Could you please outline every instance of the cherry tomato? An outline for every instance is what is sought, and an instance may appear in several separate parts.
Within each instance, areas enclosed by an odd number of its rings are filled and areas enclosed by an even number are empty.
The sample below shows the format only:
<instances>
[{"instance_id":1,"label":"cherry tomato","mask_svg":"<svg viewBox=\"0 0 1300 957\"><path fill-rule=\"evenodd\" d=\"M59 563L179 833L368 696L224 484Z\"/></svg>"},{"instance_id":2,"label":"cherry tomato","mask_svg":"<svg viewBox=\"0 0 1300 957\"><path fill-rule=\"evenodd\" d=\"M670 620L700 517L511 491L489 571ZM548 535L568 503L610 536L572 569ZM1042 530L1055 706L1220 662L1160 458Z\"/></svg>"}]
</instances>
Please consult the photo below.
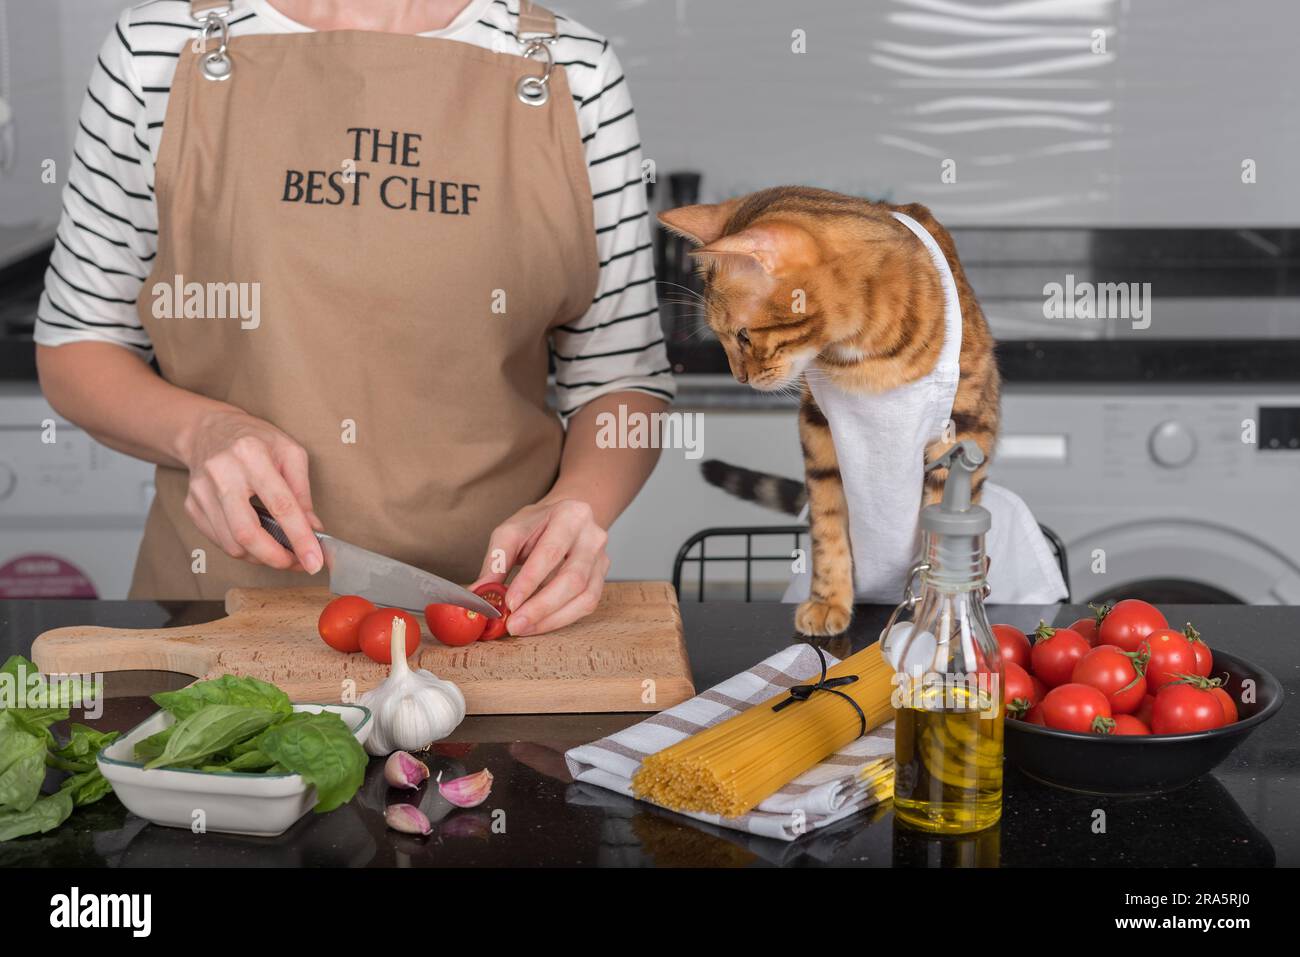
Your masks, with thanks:
<instances>
[{"instance_id":1,"label":"cherry tomato","mask_svg":"<svg viewBox=\"0 0 1300 957\"><path fill-rule=\"evenodd\" d=\"M362 620L377 607L371 602L359 596L350 595L334 598L325 606L318 620L318 632L327 645L341 652L352 653L360 651L359 627Z\"/></svg>"},{"instance_id":2,"label":"cherry tomato","mask_svg":"<svg viewBox=\"0 0 1300 957\"><path fill-rule=\"evenodd\" d=\"M1120 736L1127 735L1150 735L1151 731L1146 724L1131 714L1119 714L1112 716L1110 729L1104 733Z\"/></svg>"},{"instance_id":3,"label":"cherry tomato","mask_svg":"<svg viewBox=\"0 0 1300 957\"><path fill-rule=\"evenodd\" d=\"M1155 700L1155 694L1148 693L1143 698L1139 706L1134 712L1134 716L1150 728Z\"/></svg>"},{"instance_id":4,"label":"cherry tomato","mask_svg":"<svg viewBox=\"0 0 1300 957\"><path fill-rule=\"evenodd\" d=\"M1107 695L1113 715L1129 714L1138 708L1146 694L1147 682L1144 676L1144 658L1138 653L1125 652L1112 645L1101 645L1089 651L1074 667L1071 677L1072 682L1086 684L1096 688Z\"/></svg>"},{"instance_id":5,"label":"cherry tomato","mask_svg":"<svg viewBox=\"0 0 1300 957\"><path fill-rule=\"evenodd\" d=\"M431 633L435 639L446 645L456 647L468 645L478 640L483 633L488 620L485 616L475 611L449 604L435 603L425 607L425 618Z\"/></svg>"},{"instance_id":6,"label":"cherry tomato","mask_svg":"<svg viewBox=\"0 0 1300 957\"><path fill-rule=\"evenodd\" d=\"M1195 673L1202 677L1208 677L1213 669L1213 656L1209 647L1203 640L1199 632L1188 622L1185 626L1183 632L1193 649L1196 661Z\"/></svg>"},{"instance_id":7,"label":"cherry tomato","mask_svg":"<svg viewBox=\"0 0 1300 957\"><path fill-rule=\"evenodd\" d=\"M1210 689L1213 695L1218 698L1224 713L1224 724L1231 724L1239 721L1239 715L1236 703L1232 696L1221 686L1216 686Z\"/></svg>"},{"instance_id":8,"label":"cherry tomato","mask_svg":"<svg viewBox=\"0 0 1300 957\"><path fill-rule=\"evenodd\" d=\"M999 647L1001 659L1005 663L1013 662L1026 670L1030 668L1031 645L1028 638L1024 632L1012 626L1003 624L992 625L992 630Z\"/></svg>"},{"instance_id":9,"label":"cherry tomato","mask_svg":"<svg viewBox=\"0 0 1300 957\"><path fill-rule=\"evenodd\" d=\"M1046 726L1042 714L1042 708L1041 703L1032 708L1024 715L1023 720L1029 723L1041 726Z\"/></svg>"},{"instance_id":10,"label":"cherry tomato","mask_svg":"<svg viewBox=\"0 0 1300 957\"><path fill-rule=\"evenodd\" d=\"M1099 628L1109 611L1111 606L1099 606L1089 604L1093 612L1092 616L1079 619L1067 627L1083 636L1092 647L1096 647L1099 641Z\"/></svg>"},{"instance_id":11,"label":"cherry tomato","mask_svg":"<svg viewBox=\"0 0 1300 957\"><path fill-rule=\"evenodd\" d=\"M504 585L489 582L481 585L474 589L475 593L484 599L502 614L498 620L485 618L486 626L481 636L481 640L494 640L508 634L507 623L509 616L505 601L506 595L506 589Z\"/></svg>"},{"instance_id":12,"label":"cherry tomato","mask_svg":"<svg viewBox=\"0 0 1300 957\"><path fill-rule=\"evenodd\" d=\"M1019 665L1007 660L1004 664L1004 700L1009 714L1015 717L1020 717L1040 702L1042 695L1040 682L1037 690L1035 686L1035 679L1031 676Z\"/></svg>"},{"instance_id":13,"label":"cherry tomato","mask_svg":"<svg viewBox=\"0 0 1300 957\"><path fill-rule=\"evenodd\" d=\"M1035 641L1031 651L1032 672L1050 689L1069 682L1075 665L1090 650L1087 641L1075 631L1062 628L1056 629L1041 623L1034 633Z\"/></svg>"},{"instance_id":14,"label":"cherry tomato","mask_svg":"<svg viewBox=\"0 0 1300 957\"><path fill-rule=\"evenodd\" d=\"M381 608L372 612L363 619L360 626L360 648L368 657L377 662L391 665L391 623L396 616L402 618L406 625L406 655L408 659L418 649L420 642L419 621L415 616L404 610Z\"/></svg>"},{"instance_id":15,"label":"cherry tomato","mask_svg":"<svg viewBox=\"0 0 1300 957\"><path fill-rule=\"evenodd\" d=\"M1094 723L1098 718L1111 719L1111 711L1106 695L1092 686L1074 683L1066 683L1051 689L1044 698L1041 705L1043 718L1047 727L1082 733L1094 732Z\"/></svg>"},{"instance_id":16,"label":"cherry tomato","mask_svg":"<svg viewBox=\"0 0 1300 957\"><path fill-rule=\"evenodd\" d=\"M1196 656L1191 644L1183 633L1166 627L1153 632L1143 640L1144 646L1150 649L1146 670L1148 683L1154 694L1166 685L1180 680L1183 676L1196 673Z\"/></svg>"},{"instance_id":17,"label":"cherry tomato","mask_svg":"<svg viewBox=\"0 0 1300 957\"><path fill-rule=\"evenodd\" d=\"M1193 676L1194 678L1165 685L1157 693L1152 716L1151 729L1154 734L1184 734L1209 730L1222 726L1225 722L1225 712L1220 698L1211 692L1215 684L1209 680Z\"/></svg>"},{"instance_id":18,"label":"cherry tomato","mask_svg":"<svg viewBox=\"0 0 1300 957\"><path fill-rule=\"evenodd\" d=\"M1114 645L1126 651L1138 651L1142 640L1156 630L1169 628L1168 622L1162 613L1149 603L1135 599L1125 599L1114 605L1104 617L1098 629L1099 643Z\"/></svg>"}]
</instances>

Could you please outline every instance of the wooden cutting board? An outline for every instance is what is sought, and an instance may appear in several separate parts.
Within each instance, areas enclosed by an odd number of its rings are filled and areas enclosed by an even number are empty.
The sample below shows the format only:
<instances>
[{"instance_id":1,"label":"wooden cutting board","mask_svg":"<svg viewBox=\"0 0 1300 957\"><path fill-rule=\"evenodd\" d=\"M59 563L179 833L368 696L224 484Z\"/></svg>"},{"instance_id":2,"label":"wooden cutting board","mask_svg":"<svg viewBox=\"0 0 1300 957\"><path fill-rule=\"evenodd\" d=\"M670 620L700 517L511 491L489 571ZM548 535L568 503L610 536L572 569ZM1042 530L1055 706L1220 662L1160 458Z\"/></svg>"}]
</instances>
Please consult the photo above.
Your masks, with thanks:
<instances>
[{"instance_id":1,"label":"wooden cutting board","mask_svg":"<svg viewBox=\"0 0 1300 957\"><path fill-rule=\"evenodd\" d=\"M433 640L421 622L423 642L410 663L456 683L465 695L469 714L660 711L694 695L676 595L667 582L608 582L597 610L585 619L549 635L501 639L452 649ZM40 635L33 644L32 658L45 673L93 673L132 670L165 670L207 679L228 673L254 677L277 684L296 702L335 702L361 694L381 682L389 669L360 654L344 654L327 647L317 634L317 618L330 597L326 589L234 589L226 595L227 618L191 626L145 630L81 626L59 628Z\"/></svg>"}]
</instances>

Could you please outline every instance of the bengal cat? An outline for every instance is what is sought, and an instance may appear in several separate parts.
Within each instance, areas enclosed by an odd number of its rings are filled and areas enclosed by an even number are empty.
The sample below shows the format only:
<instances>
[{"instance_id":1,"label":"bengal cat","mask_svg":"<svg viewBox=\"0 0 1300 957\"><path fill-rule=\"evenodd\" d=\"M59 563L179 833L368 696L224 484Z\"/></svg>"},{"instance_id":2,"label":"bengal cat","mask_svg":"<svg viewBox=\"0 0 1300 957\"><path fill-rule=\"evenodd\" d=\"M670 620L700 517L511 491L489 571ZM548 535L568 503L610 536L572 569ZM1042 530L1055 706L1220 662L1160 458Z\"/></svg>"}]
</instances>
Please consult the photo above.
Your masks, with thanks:
<instances>
[{"instance_id":1,"label":"bengal cat","mask_svg":"<svg viewBox=\"0 0 1300 957\"><path fill-rule=\"evenodd\" d=\"M724 347L733 377L760 391L800 389L799 429L810 513L812 568L811 597L796 609L795 626L806 635L839 634L850 624L854 594L848 515L843 484L829 425L806 384L807 376L820 375L847 392L876 395L925 377L935 368L944 339L945 304L941 279L924 244L891 213L897 210L917 221L936 240L954 274L963 320L959 381L947 436L926 448L927 461L956 440L973 439L985 454L986 464L974 475L973 494L978 501L999 427L1000 381L993 351L994 341L956 253L952 238L925 206L879 203L815 188L778 186L717 204L686 206L660 214L661 223L692 242L703 280L706 320ZM785 510L799 510L803 503L790 481L706 462L706 477L733 492ZM923 504L939 500L947 469L926 473Z\"/></svg>"}]
</instances>

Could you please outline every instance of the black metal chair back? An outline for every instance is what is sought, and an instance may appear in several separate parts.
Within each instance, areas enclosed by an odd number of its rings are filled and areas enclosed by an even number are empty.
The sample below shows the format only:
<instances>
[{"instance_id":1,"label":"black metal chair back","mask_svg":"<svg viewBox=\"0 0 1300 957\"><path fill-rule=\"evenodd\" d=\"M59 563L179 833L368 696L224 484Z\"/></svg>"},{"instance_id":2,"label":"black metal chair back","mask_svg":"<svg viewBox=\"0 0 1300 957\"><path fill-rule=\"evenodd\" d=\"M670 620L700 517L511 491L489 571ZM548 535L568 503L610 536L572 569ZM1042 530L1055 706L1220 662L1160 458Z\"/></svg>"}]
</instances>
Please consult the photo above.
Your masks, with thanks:
<instances>
[{"instance_id":1,"label":"black metal chair back","mask_svg":"<svg viewBox=\"0 0 1300 957\"><path fill-rule=\"evenodd\" d=\"M779 526L740 526L708 528L694 534L681 546L674 561L672 583L679 599L683 601L682 586L682 575L685 564L696 564L698 568L695 592L697 601L705 601L706 569L710 564L744 562L744 602L753 601L753 579L754 563L792 562L793 554L755 554L754 538L790 538L794 550L801 549L801 540L809 534L808 525L784 525ZM1069 596L1071 591L1067 551L1063 540L1050 528L1040 523L1039 527L1056 558ZM744 540L743 554L710 554L706 546L709 539L740 538Z\"/></svg>"}]
</instances>

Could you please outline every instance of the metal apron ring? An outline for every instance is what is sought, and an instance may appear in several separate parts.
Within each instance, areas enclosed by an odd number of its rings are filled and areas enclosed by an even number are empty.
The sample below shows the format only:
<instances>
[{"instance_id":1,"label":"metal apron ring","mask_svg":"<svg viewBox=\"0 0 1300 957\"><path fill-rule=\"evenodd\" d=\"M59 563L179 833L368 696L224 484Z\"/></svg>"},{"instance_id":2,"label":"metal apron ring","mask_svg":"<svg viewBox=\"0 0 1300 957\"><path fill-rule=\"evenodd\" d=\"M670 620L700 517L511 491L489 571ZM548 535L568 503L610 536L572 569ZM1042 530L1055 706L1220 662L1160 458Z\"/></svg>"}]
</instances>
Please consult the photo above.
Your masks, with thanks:
<instances>
[{"instance_id":1,"label":"metal apron ring","mask_svg":"<svg viewBox=\"0 0 1300 957\"><path fill-rule=\"evenodd\" d=\"M526 105L535 106L545 105L549 99L549 83L554 66L554 59L550 47L557 39L554 34L536 36L526 41L521 37L520 42L526 42L522 57L532 59L536 53L543 53L544 68L541 74L522 76L516 85L516 93L519 100Z\"/></svg>"},{"instance_id":2,"label":"metal apron ring","mask_svg":"<svg viewBox=\"0 0 1300 957\"><path fill-rule=\"evenodd\" d=\"M203 14L201 34L197 41L203 54L199 61L200 71L205 78L211 81L223 81L229 78L232 71L232 62L228 54L229 42L229 31L226 19L230 12L230 7L210 9ZM218 40L217 49L207 53L207 42L215 36Z\"/></svg>"}]
</instances>

